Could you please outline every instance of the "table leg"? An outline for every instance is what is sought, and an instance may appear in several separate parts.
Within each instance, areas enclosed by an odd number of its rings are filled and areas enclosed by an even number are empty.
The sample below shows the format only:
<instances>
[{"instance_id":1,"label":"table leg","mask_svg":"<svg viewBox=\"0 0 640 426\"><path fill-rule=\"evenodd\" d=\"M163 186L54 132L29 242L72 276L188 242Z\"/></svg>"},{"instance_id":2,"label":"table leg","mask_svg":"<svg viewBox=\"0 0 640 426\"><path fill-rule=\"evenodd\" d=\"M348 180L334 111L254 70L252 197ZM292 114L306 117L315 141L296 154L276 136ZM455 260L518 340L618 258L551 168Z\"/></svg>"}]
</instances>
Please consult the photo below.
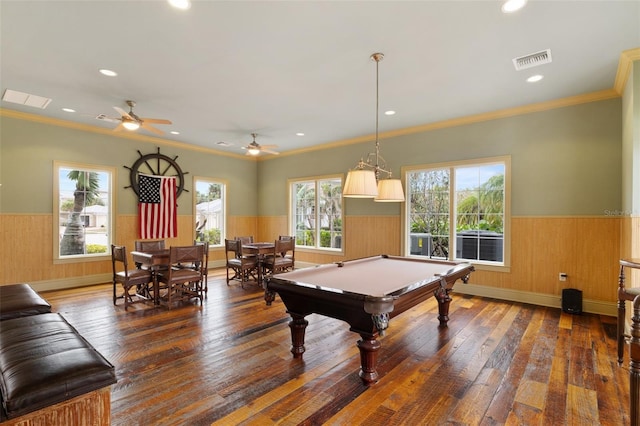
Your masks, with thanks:
<instances>
[{"instance_id":1,"label":"table leg","mask_svg":"<svg viewBox=\"0 0 640 426\"><path fill-rule=\"evenodd\" d=\"M624 270L624 266L621 266L620 270L619 279L617 310L617 347L618 363L623 364L624 354L625 337L624 335L625 331L626 313L625 301L626 301L624 285L625 279Z\"/></svg>"},{"instance_id":2,"label":"table leg","mask_svg":"<svg viewBox=\"0 0 640 426\"><path fill-rule=\"evenodd\" d=\"M629 368L630 372L630 426L640 426L640 337L640 296L636 296L633 302L633 312L631 328L631 337L629 354L630 358Z\"/></svg>"},{"instance_id":3,"label":"table leg","mask_svg":"<svg viewBox=\"0 0 640 426\"><path fill-rule=\"evenodd\" d=\"M440 323L440 327L446 327L449 319L448 315L450 304L452 299L449 294L449 290L441 287L434 292L434 296L438 302L438 308L439 312L438 319Z\"/></svg>"},{"instance_id":4,"label":"table leg","mask_svg":"<svg viewBox=\"0 0 640 426\"><path fill-rule=\"evenodd\" d=\"M275 292L268 289L266 285L265 284L265 289L264 298L267 306L271 306L272 303L275 299Z\"/></svg>"},{"instance_id":5,"label":"table leg","mask_svg":"<svg viewBox=\"0 0 640 426\"><path fill-rule=\"evenodd\" d=\"M153 296L154 306L158 306L160 304L159 295L159 289L158 272L158 268L154 268L150 271L152 272L153 282L153 291L154 295Z\"/></svg>"},{"instance_id":6,"label":"table leg","mask_svg":"<svg viewBox=\"0 0 640 426\"><path fill-rule=\"evenodd\" d=\"M306 328L308 324L308 322L303 315L296 314L290 312L292 319L289 323L289 326L291 330L292 342L291 352L295 358L302 358L302 355L305 351L304 341Z\"/></svg>"},{"instance_id":7,"label":"table leg","mask_svg":"<svg viewBox=\"0 0 640 426\"><path fill-rule=\"evenodd\" d=\"M375 335L360 333L362 340L357 341L357 345L360 351L361 364L361 368L359 375L365 384L370 385L375 384L378 380L379 376L376 369L377 359L377 353L381 346L380 342L377 340Z\"/></svg>"}]
</instances>

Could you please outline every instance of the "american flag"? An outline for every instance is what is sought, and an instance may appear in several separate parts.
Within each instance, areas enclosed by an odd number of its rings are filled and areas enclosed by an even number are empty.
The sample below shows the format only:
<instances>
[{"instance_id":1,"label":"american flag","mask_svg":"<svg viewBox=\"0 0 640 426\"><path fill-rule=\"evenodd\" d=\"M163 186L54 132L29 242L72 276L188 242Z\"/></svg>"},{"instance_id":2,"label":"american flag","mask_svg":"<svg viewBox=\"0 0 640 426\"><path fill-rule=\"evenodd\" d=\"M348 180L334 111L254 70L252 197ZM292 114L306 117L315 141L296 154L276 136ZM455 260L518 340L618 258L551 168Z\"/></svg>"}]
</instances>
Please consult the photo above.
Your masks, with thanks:
<instances>
[{"instance_id":1,"label":"american flag","mask_svg":"<svg viewBox=\"0 0 640 426\"><path fill-rule=\"evenodd\" d=\"M139 192L139 209L140 239L172 238L177 237L177 224L176 177L168 177L139 174L138 178Z\"/></svg>"}]
</instances>

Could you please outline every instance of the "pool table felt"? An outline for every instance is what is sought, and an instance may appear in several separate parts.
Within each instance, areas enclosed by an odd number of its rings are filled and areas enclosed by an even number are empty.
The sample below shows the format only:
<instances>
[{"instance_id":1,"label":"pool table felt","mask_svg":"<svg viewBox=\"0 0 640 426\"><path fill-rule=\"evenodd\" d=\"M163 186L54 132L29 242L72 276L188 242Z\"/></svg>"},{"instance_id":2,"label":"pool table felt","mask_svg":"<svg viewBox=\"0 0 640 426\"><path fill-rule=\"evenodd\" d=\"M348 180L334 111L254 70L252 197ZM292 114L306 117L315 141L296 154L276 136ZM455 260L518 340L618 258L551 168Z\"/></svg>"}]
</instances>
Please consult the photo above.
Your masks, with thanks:
<instances>
[{"instance_id":1,"label":"pool table felt","mask_svg":"<svg viewBox=\"0 0 640 426\"><path fill-rule=\"evenodd\" d=\"M299 285L305 285L324 288L329 291L348 292L377 297L391 295L408 287L414 287L441 279L436 274L446 275L450 271L456 267L457 263L441 261L425 262L399 258L388 258L380 256L343 262L341 267L338 263L321 265L315 267L305 268L282 274L277 275L278 280L285 280L294 282Z\"/></svg>"}]
</instances>

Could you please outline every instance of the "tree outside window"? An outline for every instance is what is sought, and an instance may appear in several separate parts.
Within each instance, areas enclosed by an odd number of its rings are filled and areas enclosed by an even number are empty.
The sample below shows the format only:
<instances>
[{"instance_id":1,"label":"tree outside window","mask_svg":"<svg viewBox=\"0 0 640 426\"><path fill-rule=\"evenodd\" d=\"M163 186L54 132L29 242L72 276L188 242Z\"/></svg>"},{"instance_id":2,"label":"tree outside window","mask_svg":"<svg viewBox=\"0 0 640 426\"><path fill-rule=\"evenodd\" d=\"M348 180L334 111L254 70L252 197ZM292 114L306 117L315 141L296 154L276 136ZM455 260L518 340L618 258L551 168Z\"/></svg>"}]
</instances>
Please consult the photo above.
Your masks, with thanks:
<instances>
[{"instance_id":1,"label":"tree outside window","mask_svg":"<svg viewBox=\"0 0 640 426\"><path fill-rule=\"evenodd\" d=\"M448 259L462 259L502 263L504 259L505 186L506 162L491 162L482 164L468 164L410 171L406 173L408 193L408 248L411 255Z\"/></svg>"},{"instance_id":2,"label":"tree outside window","mask_svg":"<svg viewBox=\"0 0 640 426\"><path fill-rule=\"evenodd\" d=\"M328 249L340 249L342 245L342 178L331 178L317 179L291 182L290 187L292 204L291 209L292 227L295 231L296 245L313 248Z\"/></svg>"},{"instance_id":3,"label":"tree outside window","mask_svg":"<svg viewBox=\"0 0 640 426\"><path fill-rule=\"evenodd\" d=\"M111 207L111 181L112 171L97 169L89 166L56 164L55 169L56 173L57 191L55 198L57 202L57 221L54 221L58 240L56 258L65 258L81 256L99 256L108 255L112 238L111 225L112 216Z\"/></svg>"}]
</instances>

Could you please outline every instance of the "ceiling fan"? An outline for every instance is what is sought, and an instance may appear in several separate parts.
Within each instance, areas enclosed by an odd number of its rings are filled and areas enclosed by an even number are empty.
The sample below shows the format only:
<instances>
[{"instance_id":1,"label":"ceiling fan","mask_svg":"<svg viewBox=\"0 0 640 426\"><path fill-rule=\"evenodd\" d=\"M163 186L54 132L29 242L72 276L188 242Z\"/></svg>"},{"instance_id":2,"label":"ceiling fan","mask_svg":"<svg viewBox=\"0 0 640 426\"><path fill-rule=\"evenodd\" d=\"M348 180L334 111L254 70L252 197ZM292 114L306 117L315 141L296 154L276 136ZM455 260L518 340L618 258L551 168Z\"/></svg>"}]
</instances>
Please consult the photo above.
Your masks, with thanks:
<instances>
[{"instance_id":1,"label":"ceiling fan","mask_svg":"<svg viewBox=\"0 0 640 426\"><path fill-rule=\"evenodd\" d=\"M242 149L248 150L247 151L246 155L256 156L260 154L261 152L276 155L280 154L277 152L270 149L275 147L276 149L277 145L261 145L257 143L255 139L256 139L257 134L252 132L253 141L249 144L247 146L243 146Z\"/></svg>"},{"instance_id":2,"label":"ceiling fan","mask_svg":"<svg viewBox=\"0 0 640 426\"><path fill-rule=\"evenodd\" d=\"M121 115L118 119L120 123L113 131L119 131L125 129L130 131L134 131L141 127L146 130L161 135L165 133L161 130L152 126L148 123L161 124L172 124L171 120L148 118L142 118L138 116L132 111L136 104L135 101L127 100L126 103L130 107L130 111L128 112L121 108L116 106L112 107Z\"/></svg>"}]
</instances>

